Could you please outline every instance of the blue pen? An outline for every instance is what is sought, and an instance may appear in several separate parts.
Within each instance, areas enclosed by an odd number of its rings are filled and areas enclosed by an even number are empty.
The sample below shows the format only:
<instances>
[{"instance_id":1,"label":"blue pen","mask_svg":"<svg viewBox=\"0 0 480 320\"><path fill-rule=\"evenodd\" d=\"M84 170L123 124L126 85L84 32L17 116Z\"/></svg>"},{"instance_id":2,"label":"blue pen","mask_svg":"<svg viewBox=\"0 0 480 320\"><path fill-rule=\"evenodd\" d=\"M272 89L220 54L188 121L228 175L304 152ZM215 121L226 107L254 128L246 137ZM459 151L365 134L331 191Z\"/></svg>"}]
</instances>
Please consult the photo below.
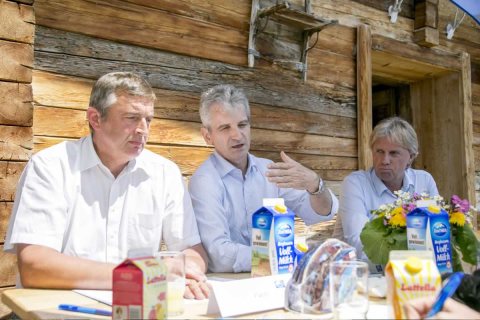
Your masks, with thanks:
<instances>
[{"instance_id":1,"label":"blue pen","mask_svg":"<svg viewBox=\"0 0 480 320\"><path fill-rule=\"evenodd\" d=\"M457 272L452 275L448 280L447 284L443 287L436 300L432 308L429 312L426 317L427 319L432 317L442 310L444 304L446 300L452 296L455 292L460 284L464 274L463 272Z\"/></svg>"},{"instance_id":2,"label":"blue pen","mask_svg":"<svg viewBox=\"0 0 480 320\"><path fill-rule=\"evenodd\" d=\"M58 306L58 310L63 310L83 313L101 315L106 316L110 316L113 314L109 311L102 310L91 308L89 308L78 306L63 304L62 304Z\"/></svg>"}]
</instances>

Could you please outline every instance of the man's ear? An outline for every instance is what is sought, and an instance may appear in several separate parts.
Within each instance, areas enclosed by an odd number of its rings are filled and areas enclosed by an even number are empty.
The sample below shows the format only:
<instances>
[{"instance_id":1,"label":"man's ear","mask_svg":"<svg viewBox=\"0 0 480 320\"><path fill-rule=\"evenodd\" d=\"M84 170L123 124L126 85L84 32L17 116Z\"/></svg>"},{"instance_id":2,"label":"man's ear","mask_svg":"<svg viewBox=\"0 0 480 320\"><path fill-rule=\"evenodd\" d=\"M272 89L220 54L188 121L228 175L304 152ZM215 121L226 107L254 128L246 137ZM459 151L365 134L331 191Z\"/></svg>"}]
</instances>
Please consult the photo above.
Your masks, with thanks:
<instances>
[{"instance_id":1,"label":"man's ear","mask_svg":"<svg viewBox=\"0 0 480 320\"><path fill-rule=\"evenodd\" d=\"M201 132L205 141L208 145L213 145L211 138L210 132L209 132L207 128L203 127L201 128Z\"/></svg>"},{"instance_id":2,"label":"man's ear","mask_svg":"<svg viewBox=\"0 0 480 320\"><path fill-rule=\"evenodd\" d=\"M96 108L90 107L87 110L87 119L94 130L99 130L100 128L101 121L101 117L100 113Z\"/></svg>"}]
</instances>

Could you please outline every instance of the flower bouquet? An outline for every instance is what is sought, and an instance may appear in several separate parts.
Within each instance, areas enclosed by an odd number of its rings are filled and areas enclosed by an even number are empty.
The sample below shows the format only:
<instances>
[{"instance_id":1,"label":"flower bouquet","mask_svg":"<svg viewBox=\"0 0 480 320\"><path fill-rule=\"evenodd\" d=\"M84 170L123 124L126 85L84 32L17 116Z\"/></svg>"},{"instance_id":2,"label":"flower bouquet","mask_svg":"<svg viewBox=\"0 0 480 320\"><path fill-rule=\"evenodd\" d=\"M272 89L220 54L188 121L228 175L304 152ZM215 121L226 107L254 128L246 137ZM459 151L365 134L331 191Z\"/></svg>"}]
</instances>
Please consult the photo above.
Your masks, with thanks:
<instances>
[{"instance_id":1,"label":"flower bouquet","mask_svg":"<svg viewBox=\"0 0 480 320\"><path fill-rule=\"evenodd\" d=\"M417 200L433 200L449 214L449 218L451 234L452 254L453 271L463 271L461 260L472 265L477 265L477 252L479 244L471 228L472 214L476 209L471 206L469 202L454 195L449 203L445 202L442 196L429 197L429 194L425 192L420 194L400 191L396 191L397 199L392 203L382 205L376 210L371 210L375 218L366 224L361 233L360 238L364 246L363 250L372 263L384 265L388 263L389 253L392 250L408 250L407 242L406 223L406 214L415 209Z\"/></svg>"}]
</instances>

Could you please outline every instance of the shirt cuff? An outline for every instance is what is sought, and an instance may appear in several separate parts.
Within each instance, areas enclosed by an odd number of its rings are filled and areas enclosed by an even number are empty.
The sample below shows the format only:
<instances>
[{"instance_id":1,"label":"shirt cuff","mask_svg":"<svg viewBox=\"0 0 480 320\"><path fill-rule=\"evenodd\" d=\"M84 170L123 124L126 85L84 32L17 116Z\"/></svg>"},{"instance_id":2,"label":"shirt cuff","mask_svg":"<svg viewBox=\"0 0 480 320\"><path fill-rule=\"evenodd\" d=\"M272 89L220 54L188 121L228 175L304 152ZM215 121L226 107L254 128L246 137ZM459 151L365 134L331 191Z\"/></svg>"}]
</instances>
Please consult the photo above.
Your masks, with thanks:
<instances>
[{"instance_id":1,"label":"shirt cuff","mask_svg":"<svg viewBox=\"0 0 480 320\"><path fill-rule=\"evenodd\" d=\"M302 209L302 215L300 216L307 226L315 224L332 220L338 210L339 206L338 200L335 196L328 187L327 189L330 193L332 201L331 210L329 214L325 216L326 215L321 215L314 211L310 204L310 200L306 198L307 202L304 205Z\"/></svg>"},{"instance_id":2,"label":"shirt cuff","mask_svg":"<svg viewBox=\"0 0 480 320\"><path fill-rule=\"evenodd\" d=\"M250 246L246 246L240 245L236 260L233 266L233 270L235 273L244 272L249 272L251 271L252 251Z\"/></svg>"}]
</instances>

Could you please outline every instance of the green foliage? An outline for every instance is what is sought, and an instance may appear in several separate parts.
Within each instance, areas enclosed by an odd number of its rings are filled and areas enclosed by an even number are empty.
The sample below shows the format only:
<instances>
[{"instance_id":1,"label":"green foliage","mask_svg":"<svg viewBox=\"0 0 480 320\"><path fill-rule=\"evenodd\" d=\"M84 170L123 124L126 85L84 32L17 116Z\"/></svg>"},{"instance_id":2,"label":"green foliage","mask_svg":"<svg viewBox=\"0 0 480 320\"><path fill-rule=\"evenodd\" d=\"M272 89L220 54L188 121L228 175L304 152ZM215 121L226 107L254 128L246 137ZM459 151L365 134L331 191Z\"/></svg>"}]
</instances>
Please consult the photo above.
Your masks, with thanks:
<instances>
[{"instance_id":1,"label":"green foliage","mask_svg":"<svg viewBox=\"0 0 480 320\"><path fill-rule=\"evenodd\" d=\"M456 243L458 246L462 254L462 260L470 264L475 265L477 264L477 251L479 247L479 244L477 240L475 235L469 226L466 223L463 227L456 225L451 225L452 239L454 238Z\"/></svg>"},{"instance_id":2,"label":"green foliage","mask_svg":"<svg viewBox=\"0 0 480 320\"><path fill-rule=\"evenodd\" d=\"M379 217L366 224L362 231L360 238L364 246L363 250L372 263L384 265L388 263L389 257L389 252L392 250L407 250L407 237L405 228L392 228L391 226L385 227L383 223L384 219L383 217Z\"/></svg>"},{"instance_id":3,"label":"green foliage","mask_svg":"<svg viewBox=\"0 0 480 320\"><path fill-rule=\"evenodd\" d=\"M463 268L460 258L460 257L454 245L452 245L452 264L453 272L457 272L464 271Z\"/></svg>"}]
</instances>

